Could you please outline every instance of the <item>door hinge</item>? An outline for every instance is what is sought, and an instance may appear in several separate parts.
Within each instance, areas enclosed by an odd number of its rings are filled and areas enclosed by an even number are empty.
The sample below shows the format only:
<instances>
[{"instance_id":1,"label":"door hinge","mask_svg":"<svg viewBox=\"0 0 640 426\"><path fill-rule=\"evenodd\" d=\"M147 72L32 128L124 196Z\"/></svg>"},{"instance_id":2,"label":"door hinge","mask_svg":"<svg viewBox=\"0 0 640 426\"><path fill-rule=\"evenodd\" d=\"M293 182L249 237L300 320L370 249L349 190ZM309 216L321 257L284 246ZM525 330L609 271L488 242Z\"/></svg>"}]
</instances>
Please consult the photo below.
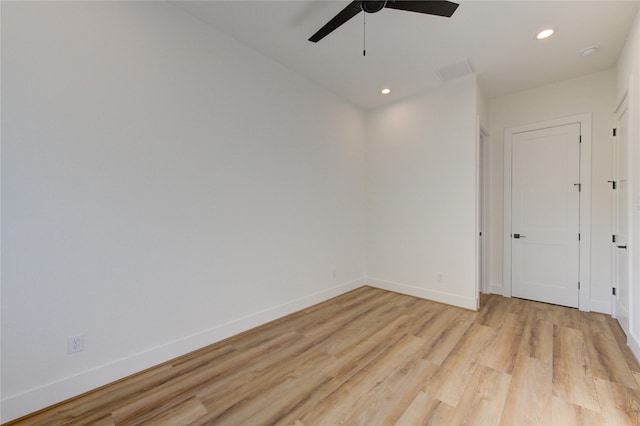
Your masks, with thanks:
<instances>
[{"instance_id":1,"label":"door hinge","mask_svg":"<svg viewBox=\"0 0 640 426\"><path fill-rule=\"evenodd\" d=\"M578 288L580 291L580 282L578 282Z\"/></svg>"},{"instance_id":2,"label":"door hinge","mask_svg":"<svg viewBox=\"0 0 640 426\"><path fill-rule=\"evenodd\" d=\"M580 134L579 139L579 143L582 143L582 137Z\"/></svg>"},{"instance_id":3,"label":"door hinge","mask_svg":"<svg viewBox=\"0 0 640 426\"><path fill-rule=\"evenodd\" d=\"M577 186L580 193L581 191L581 183L577 183L573 185L576 186Z\"/></svg>"},{"instance_id":4,"label":"door hinge","mask_svg":"<svg viewBox=\"0 0 640 426\"><path fill-rule=\"evenodd\" d=\"M616 241L616 235L614 235L616 234L612 235L612 242L615 243Z\"/></svg>"},{"instance_id":5,"label":"door hinge","mask_svg":"<svg viewBox=\"0 0 640 426\"><path fill-rule=\"evenodd\" d=\"M610 180L606 181L612 184L612 189L615 190L616 188L616 181L612 180Z\"/></svg>"},{"instance_id":6,"label":"door hinge","mask_svg":"<svg viewBox=\"0 0 640 426\"><path fill-rule=\"evenodd\" d=\"M616 288L614 287L612 287L612 295L614 295L615 297L616 293Z\"/></svg>"},{"instance_id":7,"label":"door hinge","mask_svg":"<svg viewBox=\"0 0 640 426\"><path fill-rule=\"evenodd\" d=\"M581 239L581 235L579 232L578 237L579 242Z\"/></svg>"},{"instance_id":8,"label":"door hinge","mask_svg":"<svg viewBox=\"0 0 640 426\"><path fill-rule=\"evenodd\" d=\"M615 128L613 128L613 135L614 137L617 136L617 129Z\"/></svg>"}]
</instances>

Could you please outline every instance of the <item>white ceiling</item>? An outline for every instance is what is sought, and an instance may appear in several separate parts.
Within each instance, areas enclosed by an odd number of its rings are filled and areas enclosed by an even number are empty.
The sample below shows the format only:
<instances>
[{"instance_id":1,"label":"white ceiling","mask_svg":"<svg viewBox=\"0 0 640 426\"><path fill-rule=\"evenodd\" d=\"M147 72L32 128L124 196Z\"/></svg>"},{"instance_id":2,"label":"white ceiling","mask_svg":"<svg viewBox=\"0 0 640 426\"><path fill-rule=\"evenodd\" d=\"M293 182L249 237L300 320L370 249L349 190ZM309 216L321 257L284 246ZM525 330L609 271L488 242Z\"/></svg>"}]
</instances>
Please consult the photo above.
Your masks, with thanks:
<instances>
[{"instance_id":1,"label":"white ceiling","mask_svg":"<svg viewBox=\"0 0 640 426\"><path fill-rule=\"evenodd\" d=\"M435 85L442 84L435 70L469 59L478 76L481 88L491 98L607 69L615 65L640 4L636 1L462 1L452 18L447 18L389 9L373 14L366 14L366 57L363 57L363 18L365 14L361 13L316 44L306 40L347 5L350 1L178 1L174 3L193 15L341 96L365 110L426 91ZM556 35L542 42L535 39L536 32L545 27L556 28ZM597 54L583 57L579 51L590 46L599 46ZM388 85L393 91L390 95L382 96L380 90Z\"/></svg>"}]
</instances>

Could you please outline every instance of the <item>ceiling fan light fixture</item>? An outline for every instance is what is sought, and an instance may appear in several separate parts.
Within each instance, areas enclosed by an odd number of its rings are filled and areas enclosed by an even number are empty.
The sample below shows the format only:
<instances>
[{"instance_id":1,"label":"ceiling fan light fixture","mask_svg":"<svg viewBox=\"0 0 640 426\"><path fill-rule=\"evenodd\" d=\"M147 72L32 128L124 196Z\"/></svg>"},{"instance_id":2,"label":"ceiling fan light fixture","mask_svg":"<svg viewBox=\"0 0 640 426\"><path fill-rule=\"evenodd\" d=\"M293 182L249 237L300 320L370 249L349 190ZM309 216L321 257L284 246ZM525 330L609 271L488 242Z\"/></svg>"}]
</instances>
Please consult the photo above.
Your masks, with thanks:
<instances>
[{"instance_id":1,"label":"ceiling fan light fixture","mask_svg":"<svg viewBox=\"0 0 640 426\"><path fill-rule=\"evenodd\" d=\"M551 28L541 30L536 36L536 39L539 40L543 40L548 38L552 36L555 32L555 30Z\"/></svg>"},{"instance_id":2,"label":"ceiling fan light fixture","mask_svg":"<svg viewBox=\"0 0 640 426\"><path fill-rule=\"evenodd\" d=\"M384 88L381 90L381 94L386 95L391 93L391 89L389 88Z\"/></svg>"}]
</instances>

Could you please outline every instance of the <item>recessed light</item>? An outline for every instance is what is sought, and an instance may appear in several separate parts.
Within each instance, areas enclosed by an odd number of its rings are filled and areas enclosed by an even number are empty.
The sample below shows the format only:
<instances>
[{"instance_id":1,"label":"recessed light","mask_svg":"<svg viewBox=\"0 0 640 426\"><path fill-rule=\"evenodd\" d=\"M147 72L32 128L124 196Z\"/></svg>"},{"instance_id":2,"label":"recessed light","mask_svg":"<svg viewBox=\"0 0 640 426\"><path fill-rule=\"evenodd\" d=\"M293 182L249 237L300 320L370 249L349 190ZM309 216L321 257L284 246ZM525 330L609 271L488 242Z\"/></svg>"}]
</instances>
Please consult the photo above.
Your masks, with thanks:
<instances>
[{"instance_id":1,"label":"recessed light","mask_svg":"<svg viewBox=\"0 0 640 426\"><path fill-rule=\"evenodd\" d=\"M541 31L537 34L536 39L541 40L545 39L553 35L555 31L553 29L549 28Z\"/></svg>"},{"instance_id":2,"label":"recessed light","mask_svg":"<svg viewBox=\"0 0 640 426\"><path fill-rule=\"evenodd\" d=\"M598 47L596 46L592 46L586 48L581 51L581 55L584 56L588 56L593 54L597 52Z\"/></svg>"},{"instance_id":3,"label":"recessed light","mask_svg":"<svg viewBox=\"0 0 640 426\"><path fill-rule=\"evenodd\" d=\"M390 93L391 93L391 89L387 88L383 88L381 91L381 94L386 95Z\"/></svg>"}]
</instances>

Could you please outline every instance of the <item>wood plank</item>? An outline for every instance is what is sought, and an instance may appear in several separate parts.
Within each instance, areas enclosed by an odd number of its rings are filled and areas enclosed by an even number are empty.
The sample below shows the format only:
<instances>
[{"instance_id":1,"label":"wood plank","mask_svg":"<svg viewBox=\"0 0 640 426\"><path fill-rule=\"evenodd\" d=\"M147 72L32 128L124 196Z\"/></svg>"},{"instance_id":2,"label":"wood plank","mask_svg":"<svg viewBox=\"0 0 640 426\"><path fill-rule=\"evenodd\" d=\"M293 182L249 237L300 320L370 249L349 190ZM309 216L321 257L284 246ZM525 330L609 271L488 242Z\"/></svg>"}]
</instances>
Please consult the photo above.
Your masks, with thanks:
<instances>
[{"instance_id":1,"label":"wood plank","mask_svg":"<svg viewBox=\"0 0 640 426\"><path fill-rule=\"evenodd\" d=\"M386 425L395 423L411 403L423 384L433 376L438 366L422 358L417 353L408 359L404 366L398 366L391 375L376 384L368 393L366 398L345 422L350 425Z\"/></svg>"},{"instance_id":2,"label":"wood plank","mask_svg":"<svg viewBox=\"0 0 640 426\"><path fill-rule=\"evenodd\" d=\"M232 374L236 371L243 368L259 359L268 358L272 354L289 345L294 341L301 338L299 334L290 332L273 340L244 352L240 352L237 356L216 364L203 368L192 370L169 382L157 387L153 392L133 401L114 411L113 416L117 423L134 422L140 417L147 416L151 407L161 407L175 400L179 400L187 394L191 395L210 382Z\"/></svg>"},{"instance_id":3,"label":"wood plank","mask_svg":"<svg viewBox=\"0 0 640 426\"><path fill-rule=\"evenodd\" d=\"M630 351L628 347L620 348L618 341L612 332L607 322L599 319L599 316L594 315L587 318L583 327L583 333L585 337L585 342L593 375L598 378L621 384L630 388L640 389L629 366L628 360L623 353L624 350Z\"/></svg>"},{"instance_id":4,"label":"wood plank","mask_svg":"<svg viewBox=\"0 0 640 426\"><path fill-rule=\"evenodd\" d=\"M145 421L137 421L133 424L144 426L171 426L191 423L193 421L206 414L208 412L197 397L193 396L184 400L179 403L161 411L156 416L151 416Z\"/></svg>"},{"instance_id":5,"label":"wood plank","mask_svg":"<svg viewBox=\"0 0 640 426\"><path fill-rule=\"evenodd\" d=\"M442 364L440 368L429 382L425 384L424 392L450 405L456 407L465 389L468 382L475 373L477 367L476 362L483 352L488 346L496 333L494 329L483 325L473 324L467 331L462 339Z\"/></svg>"},{"instance_id":6,"label":"wood plank","mask_svg":"<svg viewBox=\"0 0 640 426\"><path fill-rule=\"evenodd\" d=\"M640 425L640 391L628 388L623 385L596 378L595 383L601 404L600 409L603 417L609 424L622 425Z\"/></svg>"},{"instance_id":7,"label":"wood plank","mask_svg":"<svg viewBox=\"0 0 640 426\"><path fill-rule=\"evenodd\" d=\"M528 357L535 358L545 362L551 363L553 359L553 338L554 326L552 322L545 320L540 320L539 309L531 309L528 314L524 329L523 328L521 343L518 351L518 355Z\"/></svg>"},{"instance_id":8,"label":"wood plank","mask_svg":"<svg viewBox=\"0 0 640 426\"><path fill-rule=\"evenodd\" d=\"M486 301L486 305L482 307L482 309L477 318L476 323L487 326L488 327L499 328L502 322L503 315L510 311L510 306L519 299L510 299L493 295L489 295Z\"/></svg>"},{"instance_id":9,"label":"wood plank","mask_svg":"<svg viewBox=\"0 0 640 426\"><path fill-rule=\"evenodd\" d=\"M102 423L108 425L114 423L111 413L114 407L122 406L132 399L137 398L150 392L159 384L169 381L176 377L176 371L171 365L165 364L153 369L139 373L124 380L101 388L48 409L29 416L25 424L46 426L51 425L71 424L75 423L84 424ZM23 424L19 420L16 424Z\"/></svg>"},{"instance_id":10,"label":"wood plank","mask_svg":"<svg viewBox=\"0 0 640 426\"><path fill-rule=\"evenodd\" d=\"M579 310L562 306L554 305L548 305L550 310L553 314L553 323L558 326L566 328L571 328L581 330L583 325L583 320L584 316Z\"/></svg>"},{"instance_id":11,"label":"wood plank","mask_svg":"<svg viewBox=\"0 0 640 426\"><path fill-rule=\"evenodd\" d=\"M371 297L357 303L350 304L332 315L325 318L317 319L297 329L300 334L310 337L317 333L325 334L328 328L335 330L363 317L367 317L379 307L385 305L395 295L389 292L378 297Z\"/></svg>"},{"instance_id":12,"label":"wood plank","mask_svg":"<svg viewBox=\"0 0 640 426\"><path fill-rule=\"evenodd\" d=\"M267 388L263 386L246 386L240 391L233 391L239 393L238 397L227 399L231 404L209 399L207 407L208 414L198 419L197 423L226 424L230 425L251 424L272 424L285 415L287 411L299 401L307 398L312 391L321 384L331 379L322 371L322 367L331 362L332 357L321 353L310 353L314 356L306 362L300 363L294 368L289 369L278 381L270 380L271 386Z\"/></svg>"},{"instance_id":13,"label":"wood plank","mask_svg":"<svg viewBox=\"0 0 640 426\"><path fill-rule=\"evenodd\" d=\"M328 354L337 356L362 343L383 328L398 318L397 308L392 304L382 304L367 311L367 315L355 318L351 321L331 334L330 339L323 344L323 350ZM409 318L404 316L402 318Z\"/></svg>"},{"instance_id":14,"label":"wood plank","mask_svg":"<svg viewBox=\"0 0 640 426\"><path fill-rule=\"evenodd\" d=\"M456 309L446 309L441 312L438 312L433 319L418 329L409 330L411 333L425 340L424 354L424 358L436 364L442 364L454 348L458 345L473 323L476 316L475 314Z\"/></svg>"},{"instance_id":15,"label":"wood plank","mask_svg":"<svg viewBox=\"0 0 640 426\"><path fill-rule=\"evenodd\" d=\"M395 424L397 426L415 426L419 425L450 426L450 420L454 412L454 408L439 400L429 397L426 393L421 391L412 402Z\"/></svg>"},{"instance_id":16,"label":"wood plank","mask_svg":"<svg viewBox=\"0 0 640 426\"><path fill-rule=\"evenodd\" d=\"M502 371L511 374L515 363L516 357L519 351L524 329L525 321L523 317L508 312L504 314L502 323L498 328L495 337L490 341L489 345L480 358L479 363L495 370Z\"/></svg>"},{"instance_id":17,"label":"wood plank","mask_svg":"<svg viewBox=\"0 0 640 426\"><path fill-rule=\"evenodd\" d=\"M553 395L571 403L593 410L598 411L600 407L588 359L587 352L582 332L574 328L556 326L554 330L553 386Z\"/></svg>"},{"instance_id":18,"label":"wood plank","mask_svg":"<svg viewBox=\"0 0 640 426\"><path fill-rule=\"evenodd\" d=\"M507 399L500 423L505 426L514 425L551 425L551 413L550 409L552 394L552 365L534 358L524 357L518 357L514 369Z\"/></svg>"},{"instance_id":19,"label":"wood plank","mask_svg":"<svg viewBox=\"0 0 640 426\"><path fill-rule=\"evenodd\" d=\"M450 425L499 425L508 394L511 381L511 375L480 365L475 370L450 420Z\"/></svg>"},{"instance_id":20,"label":"wood plank","mask_svg":"<svg viewBox=\"0 0 640 426\"><path fill-rule=\"evenodd\" d=\"M326 373L336 378L343 380L347 379L363 368L385 351L405 334L410 318L403 315L394 320L367 340L344 350L342 353L336 354L337 361L326 369Z\"/></svg>"},{"instance_id":21,"label":"wood plank","mask_svg":"<svg viewBox=\"0 0 640 426\"><path fill-rule=\"evenodd\" d=\"M640 373L640 364L627 344L627 337L621 327L617 320L609 316L604 316L607 323L609 332L611 332L618 343L618 347L619 347L625 359L630 370L635 373Z\"/></svg>"},{"instance_id":22,"label":"wood plank","mask_svg":"<svg viewBox=\"0 0 640 426\"><path fill-rule=\"evenodd\" d=\"M320 422L327 424L340 424L350 417L364 399L367 394L376 384L392 374L393 370L389 368L390 362L402 365L424 344L423 340L413 336L404 336L397 343L390 347L375 360L359 371L341 386L300 418L304 424L316 424Z\"/></svg>"},{"instance_id":23,"label":"wood plank","mask_svg":"<svg viewBox=\"0 0 640 426\"><path fill-rule=\"evenodd\" d=\"M272 387L294 373L301 365L308 364L312 365L319 360L330 358L323 351L315 350L315 342L311 339L303 337L282 349L272 356L256 361L233 373L205 384L197 390L197 394L210 412L220 413L233 407L238 401L242 401L256 393L269 391ZM234 389L234 392L230 393L228 389Z\"/></svg>"},{"instance_id":24,"label":"wood plank","mask_svg":"<svg viewBox=\"0 0 640 426\"><path fill-rule=\"evenodd\" d=\"M588 425L599 426L612 423L606 422L600 412L587 409L578 405L572 404L560 398L554 396L552 399L551 414L552 412L552 424L557 425Z\"/></svg>"}]
</instances>

